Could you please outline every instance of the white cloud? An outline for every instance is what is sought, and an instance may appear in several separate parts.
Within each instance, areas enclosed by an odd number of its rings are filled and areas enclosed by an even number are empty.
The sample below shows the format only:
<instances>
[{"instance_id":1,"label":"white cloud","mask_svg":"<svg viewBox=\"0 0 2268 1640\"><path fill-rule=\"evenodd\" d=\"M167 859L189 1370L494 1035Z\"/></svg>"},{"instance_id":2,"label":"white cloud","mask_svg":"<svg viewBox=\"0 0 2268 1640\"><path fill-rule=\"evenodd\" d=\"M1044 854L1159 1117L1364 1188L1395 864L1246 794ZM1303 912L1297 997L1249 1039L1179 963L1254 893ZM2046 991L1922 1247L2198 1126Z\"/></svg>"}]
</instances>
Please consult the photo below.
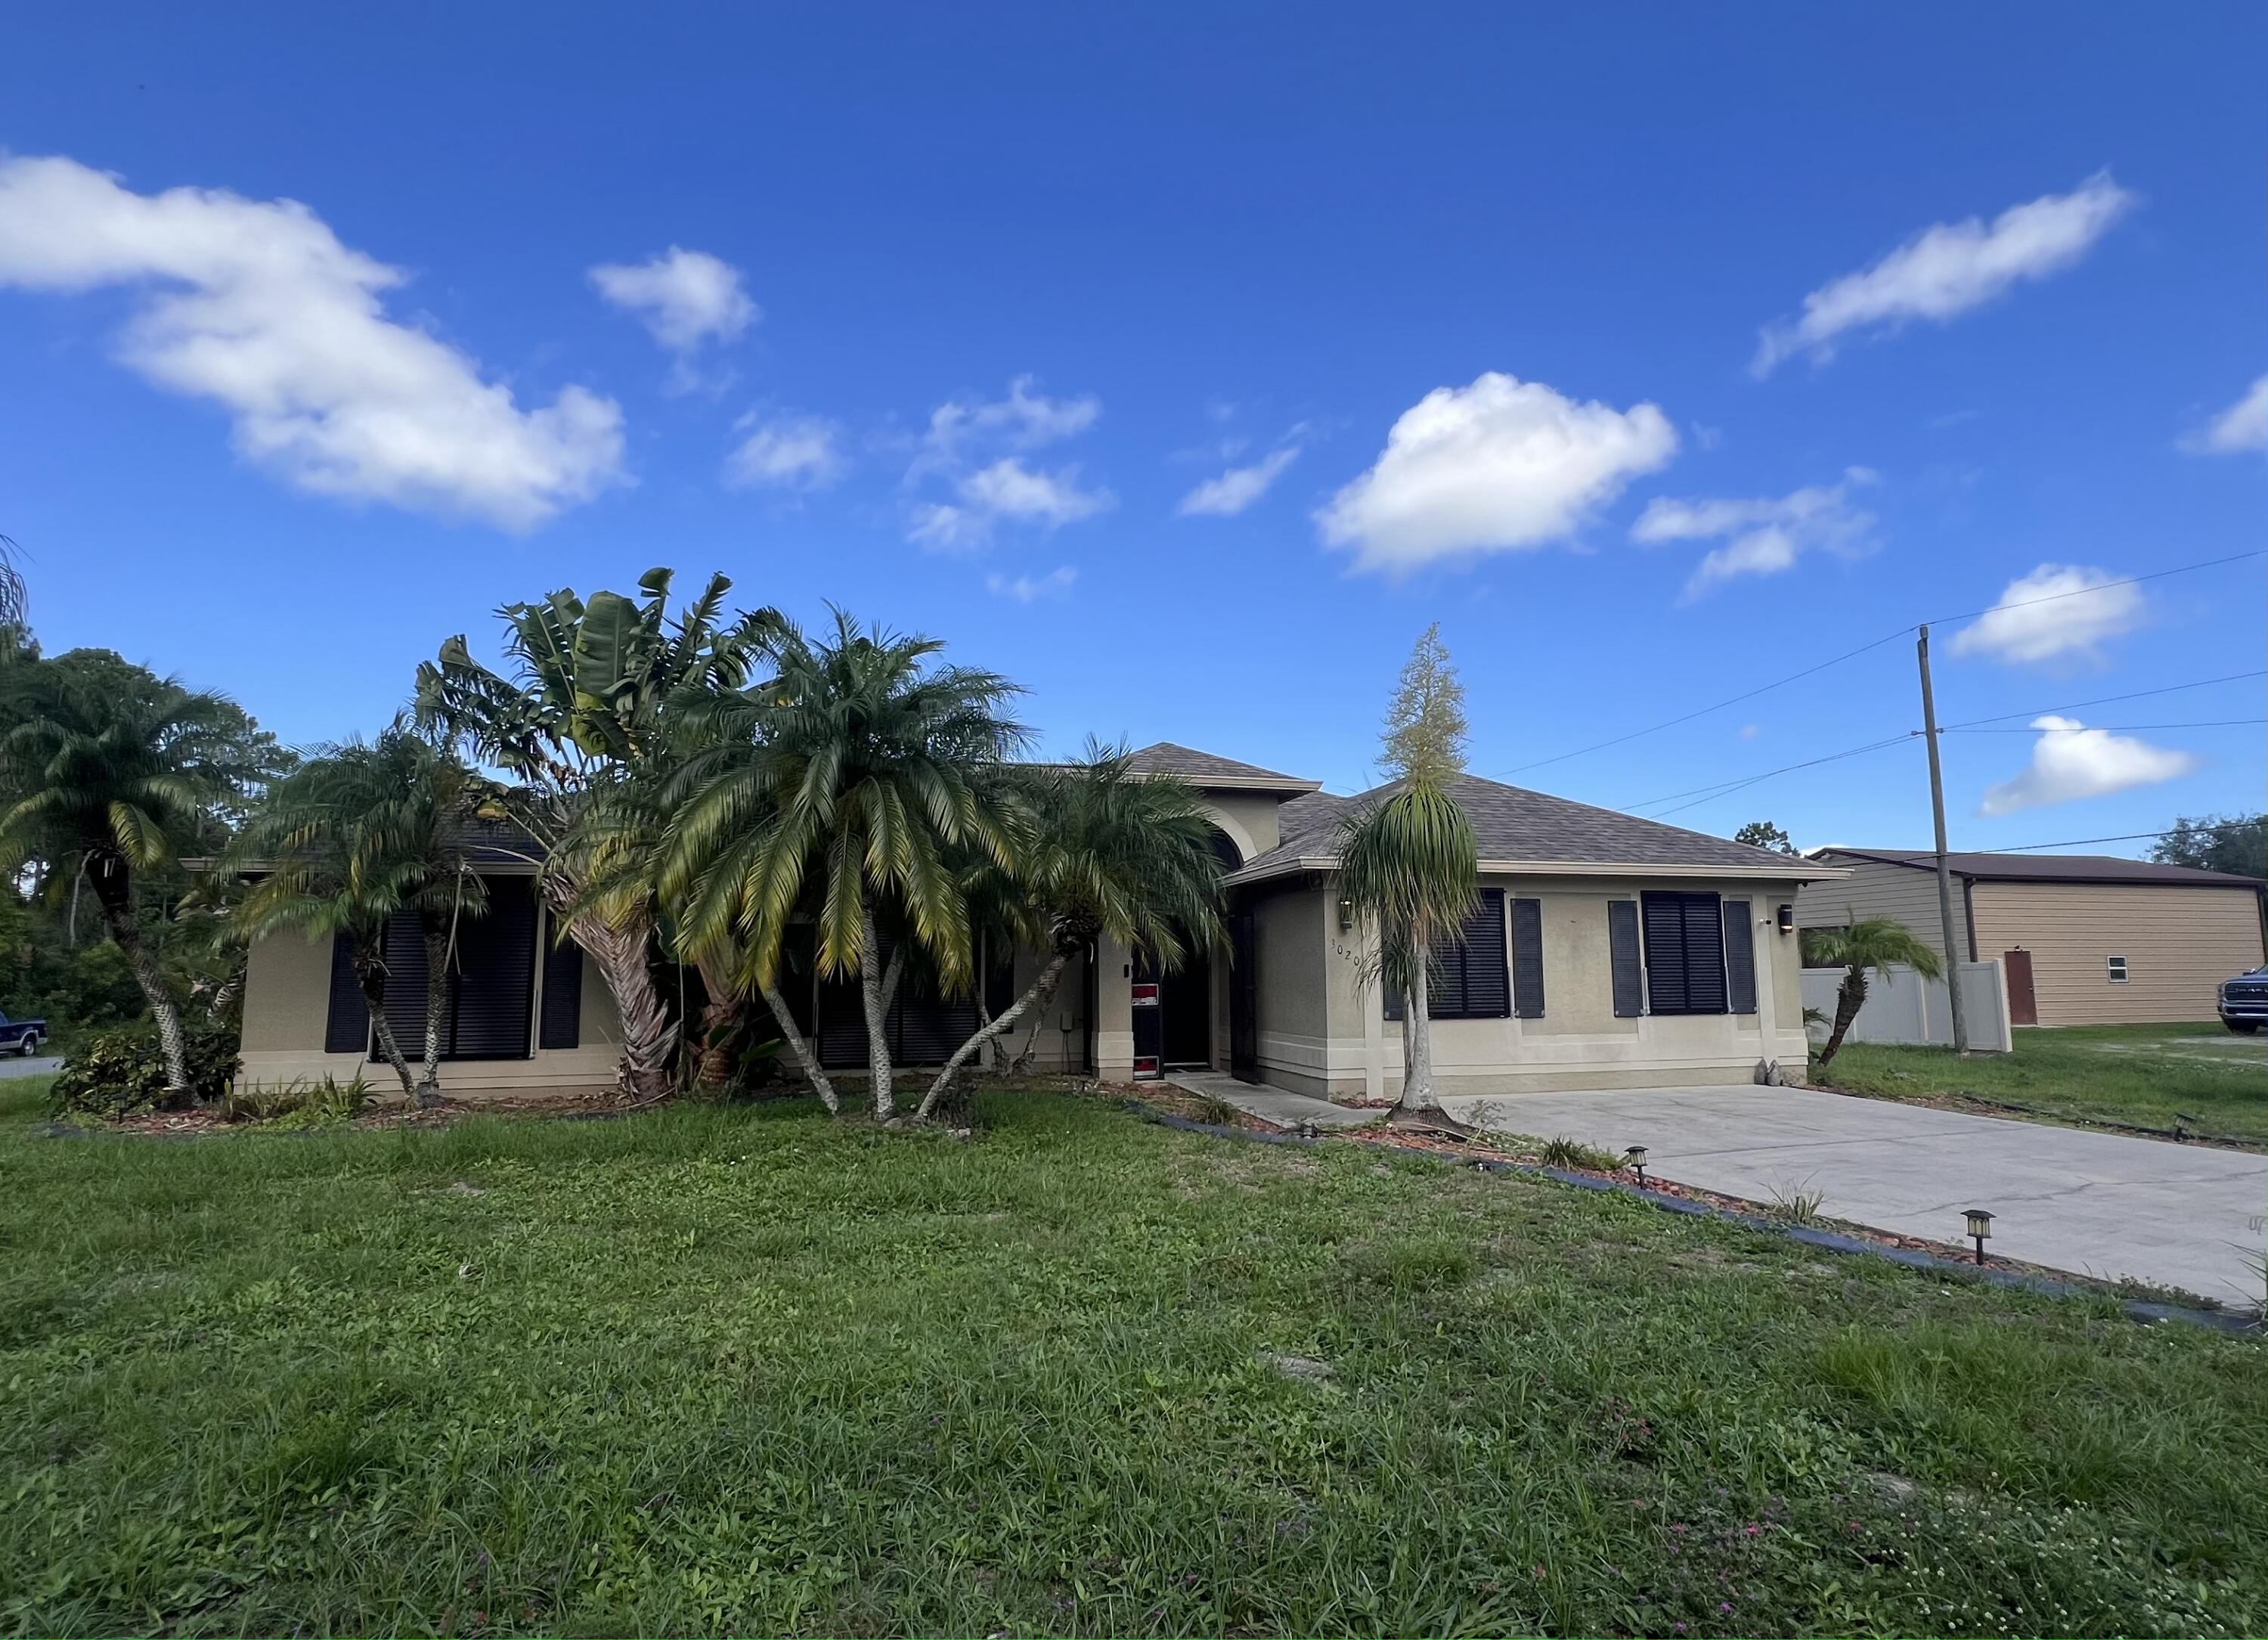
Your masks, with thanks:
<instances>
[{"instance_id":1,"label":"white cloud","mask_svg":"<svg viewBox=\"0 0 2268 1640\"><path fill-rule=\"evenodd\" d=\"M1987 817L2090 797L2107 795L2182 777L2199 768L2200 761L2190 753L2155 747L2134 738L2089 728L2069 718L2050 715L2034 720L2030 727L2043 731L2028 767L2010 780L1988 788L1977 812Z\"/></svg>"},{"instance_id":2,"label":"white cloud","mask_svg":"<svg viewBox=\"0 0 2268 1640\"><path fill-rule=\"evenodd\" d=\"M2143 593L2134 585L2110 585L2121 579L2102 569L2045 564L2009 584L1994 607L1953 637L1949 648L1955 656L1980 654L2010 663L2035 663L2066 656L2099 661L2101 644L2140 624L2147 610Z\"/></svg>"},{"instance_id":3,"label":"white cloud","mask_svg":"<svg viewBox=\"0 0 2268 1640\"><path fill-rule=\"evenodd\" d=\"M615 402L570 385L542 408L520 410L509 387L483 380L476 360L426 332L387 318L379 294L404 282L402 272L346 247L309 208L294 201L254 202L225 191L181 188L147 196L66 157L0 159L0 284L69 293L122 285L136 289L139 306L116 343L119 360L162 388L220 402L232 414L233 444L242 454L306 491L486 520L511 529L528 529L622 478L622 417Z\"/></svg>"},{"instance_id":4,"label":"white cloud","mask_svg":"<svg viewBox=\"0 0 2268 1640\"><path fill-rule=\"evenodd\" d=\"M2021 281L2043 279L2075 263L2136 200L2103 171L2066 196L2048 196L2005 210L1989 226L1977 218L1932 225L1867 270L1840 277L1806 296L1800 317L1765 327L1751 369L1759 377L1796 353L1808 352L1816 363L1831 358L1837 340L1847 332L1888 331L1914 318L1944 321L1990 301Z\"/></svg>"},{"instance_id":5,"label":"white cloud","mask_svg":"<svg viewBox=\"0 0 2268 1640\"><path fill-rule=\"evenodd\" d=\"M739 426L748 430L747 437L725 459L725 482L739 486L764 486L816 491L840 479L848 463L841 450L840 429L831 421L814 416L780 416L761 423L745 417Z\"/></svg>"},{"instance_id":6,"label":"white cloud","mask_svg":"<svg viewBox=\"0 0 2268 1640\"><path fill-rule=\"evenodd\" d=\"M1006 397L998 401L954 400L938 407L906 477L909 486L941 480L950 487L950 499L922 501L912 507L908 538L932 550L961 550L982 548L1001 521L1034 524L1048 530L1092 516L1116 505L1108 489L1082 485L1076 463L1045 471L1026 464L1020 454L1076 436L1094 425L1102 407L1093 395L1054 400L1038 391L1035 379L1025 375L1011 382Z\"/></svg>"},{"instance_id":7,"label":"white cloud","mask_svg":"<svg viewBox=\"0 0 2268 1640\"><path fill-rule=\"evenodd\" d=\"M1275 450L1255 464L1232 469L1196 486L1182 500L1177 510L1183 515L1236 516L1258 501L1300 454L1298 446L1286 446Z\"/></svg>"},{"instance_id":8,"label":"white cloud","mask_svg":"<svg viewBox=\"0 0 2268 1640\"><path fill-rule=\"evenodd\" d=\"M761 311L745 292L740 270L711 254L674 247L638 264L603 264L589 270L592 281L605 299L637 318L662 347L681 354L689 353L708 341L731 342L761 317Z\"/></svg>"},{"instance_id":9,"label":"white cloud","mask_svg":"<svg viewBox=\"0 0 2268 1640\"><path fill-rule=\"evenodd\" d=\"M1076 465L1049 472L1028 468L1012 456L962 476L955 484L954 502L926 504L917 508L910 537L939 550L965 550L983 545L1000 520L1034 523L1049 529L1090 517L1116 504L1108 490L1082 488Z\"/></svg>"},{"instance_id":10,"label":"white cloud","mask_svg":"<svg viewBox=\"0 0 2268 1640\"><path fill-rule=\"evenodd\" d=\"M1465 388L1436 388L1395 421L1377 462L1339 491L1316 518L1326 543L1355 550L1357 568L1405 571L1445 557L1537 547L1572 534L1594 509L1613 499L1632 477L1663 466L1677 449L1677 434L1667 417L1650 402L1622 412L1601 403L1577 403L1543 384L1491 371Z\"/></svg>"},{"instance_id":11,"label":"white cloud","mask_svg":"<svg viewBox=\"0 0 2268 1640\"><path fill-rule=\"evenodd\" d=\"M1044 597L1057 597L1066 595L1077 580L1077 570L1070 566L1062 566L1042 576L1020 575L1012 579L995 573L986 577L986 587L990 593L1027 604Z\"/></svg>"},{"instance_id":12,"label":"white cloud","mask_svg":"<svg viewBox=\"0 0 2268 1640\"><path fill-rule=\"evenodd\" d=\"M1772 574L1792 569L1804 552L1822 549L1847 557L1863 552L1869 545L1874 516L1851 503L1850 491L1876 483L1876 475L1866 468L1852 467L1838 484L1802 488L1785 497L1690 501L1655 498L1631 528L1632 538L1649 546L1675 541L1724 538L1726 544L1710 550L1690 577L1683 595L1690 600L1722 581L1745 575Z\"/></svg>"},{"instance_id":13,"label":"white cloud","mask_svg":"<svg viewBox=\"0 0 2268 1640\"><path fill-rule=\"evenodd\" d=\"M2183 440L2183 447L2192 454L2205 454L2243 453L2268 450L2268 375L2262 375L2241 398L2210 420L2205 426Z\"/></svg>"},{"instance_id":14,"label":"white cloud","mask_svg":"<svg viewBox=\"0 0 2268 1640\"><path fill-rule=\"evenodd\" d=\"M1079 435L1092 427L1102 413L1100 400L1091 395L1055 400L1038 391L1035 378L1027 374L1012 380L1005 398L990 402L966 399L949 400L934 410L911 476L958 462L971 447L988 444L1014 451L1027 451Z\"/></svg>"},{"instance_id":15,"label":"white cloud","mask_svg":"<svg viewBox=\"0 0 2268 1640\"><path fill-rule=\"evenodd\" d=\"M1744 741L1751 741L1758 738L1762 732L1761 727L1754 723L1742 725L1739 732L1739 737Z\"/></svg>"}]
</instances>

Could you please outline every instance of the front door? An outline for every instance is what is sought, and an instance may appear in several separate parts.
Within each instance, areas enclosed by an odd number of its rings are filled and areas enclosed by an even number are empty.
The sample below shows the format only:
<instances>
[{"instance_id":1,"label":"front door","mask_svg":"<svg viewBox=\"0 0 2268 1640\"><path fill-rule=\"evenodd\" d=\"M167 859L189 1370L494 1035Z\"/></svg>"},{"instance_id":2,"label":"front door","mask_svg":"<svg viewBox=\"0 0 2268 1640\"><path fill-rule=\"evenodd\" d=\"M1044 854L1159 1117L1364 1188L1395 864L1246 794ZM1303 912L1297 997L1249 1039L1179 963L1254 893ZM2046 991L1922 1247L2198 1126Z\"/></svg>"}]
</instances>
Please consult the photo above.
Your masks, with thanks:
<instances>
[{"instance_id":1,"label":"front door","mask_svg":"<svg viewBox=\"0 0 2268 1640\"><path fill-rule=\"evenodd\" d=\"M1230 1072L1237 1080L1257 1084L1261 1080L1257 1052L1256 943L1252 914L1247 911L1229 919L1231 971L1229 978Z\"/></svg>"},{"instance_id":2,"label":"front door","mask_svg":"<svg viewBox=\"0 0 2268 1640\"><path fill-rule=\"evenodd\" d=\"M1211 965L1208 953L1190 950L1179 968L1160 976L1161 1050L1164 1065L1174 1067L1210 1067L1212 1062L1211 1017Z\"/></svg>"},{"instance_id":3,"label":"front door","mask_svg":"<svg viewBox=\"0 0 2268 1640\"><path fill-rule=\"evenodd\" d=\"M2014 949L2004 952L2002 958L2009 1006L2011 1024L2015 1025L2036 1025L2038 1021L2031 955L2027 949Z\"/></svg>"}]
</instances>

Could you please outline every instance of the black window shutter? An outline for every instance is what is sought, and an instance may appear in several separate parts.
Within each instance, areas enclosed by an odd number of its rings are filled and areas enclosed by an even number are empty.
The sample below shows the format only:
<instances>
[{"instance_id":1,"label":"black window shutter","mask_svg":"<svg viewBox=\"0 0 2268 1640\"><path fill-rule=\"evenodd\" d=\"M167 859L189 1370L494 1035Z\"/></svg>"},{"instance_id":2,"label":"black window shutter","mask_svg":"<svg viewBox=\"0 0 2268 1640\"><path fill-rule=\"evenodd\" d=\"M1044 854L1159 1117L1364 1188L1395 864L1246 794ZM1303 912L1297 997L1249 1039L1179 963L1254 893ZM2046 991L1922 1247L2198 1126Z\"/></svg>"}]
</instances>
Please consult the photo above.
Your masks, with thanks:
<instances>
[{"instance_id":1,"label":"black window shutter","mask_svg":"<svg viewBox=\"0 0 2268 1640\"><path fill-rule=\"evenodd\" d=\"M1683 897L1684 942L1687 970L1687 1012L1716 1014L1727 1012L1727 991L1723 933L1718 898L1714 895L1690 894Z\"/></svg>"},{"instance_id":2,"label":"black window shutter","mask_svg":"<svg viewBox=\"0 0 2268 1640\"><path fill-rule=\"evenodd\" d=\"M1641 964L1639 950L1638 906L1631 900L1612 900L1608 905L1613 1010L1616 1017L1638 1017L1642 1012Z\"/></svg>"},{"instance_id":3,"label":"black window shutter","mask_svg":"<svg viewBox=\"0 0 2268 1640\"><path fill-rule=\"evenodd\" d=\"M427 964L422 928L416 912L406 910L394 912L387 924L384 946L387 971L383 1010L402 1055L409 1061L422 1060L425 1044ZM440 1051L446 1057L453 1049L446 1016L440 1035Z\"/></svg>"},{"instance_id":4,"label":"black window shutter","mask_svg":"<svg viewBox=\"0 0 2268 1640\"><path fill-rule=\"evenodd\" d=\"M1516 1016L1524 1019L1543 1017L1546 1012L1540 900L1530 898L1514 898L1511 904L1513 989Z\"/></svg>"},{"instance_id":5,"label":"black window shutter","mask_svg":"<svg viewBox=\"0 0 2268 1640\"><path fill-rule=\"evenodd\" d=\"M459 919L455 933L453 1038L444 1050L458 1059L513 1059L527 1057L530 1050L536 939L535 909L527 878L504 877L490 879L485 912Z\"/></svg>"},{"instance_id":6,"label":"black window shutter","mask_svg":"<svg viewBox=\"0 0 2268 1640\"><path fill-rule=\"evenodd\" d=\"M1724 1013L1727 1010L1725 944L1719 897L1708 893L1666 892L1642 895L1646 973L1649 1011L1656 1015Z\"/></svg>"},{"instance_id":7,"label":"black window shutter","mask_svg":"<svg viewBox=\"0 0 2268 1640\"><path fill-rule=\"evenodd\" d=\"M333 938L324 1050L328 1053L368 1053L372 1027L368 1007L352 968L353 936L342 931Z\"/></svg>"},{"instance_id":8,"label":"black window shutter","mask_svg":"<svg viewBox=\"0 0 2268 1640\"><path fill-rule=\"evenodd\" d=\"M1729 1011L1739 1016L1756 1013L1756 980L1754 958L1752 902L1745 899L1728 899L1723 902L1723 927Z\"/></svg>"},{"instance_id":9,"label":"black window shutter","mask_svg":"<svg viewBox=\"0 0 2268 1640\"><path fill-rule=\"evenodd\" d=\"M570 936L549 942L544 953L542 1001L538 1045L542 1049L572 1049L579 1046L579 1010L583 969L583 951Z\"/></svg>"}]
</instances>

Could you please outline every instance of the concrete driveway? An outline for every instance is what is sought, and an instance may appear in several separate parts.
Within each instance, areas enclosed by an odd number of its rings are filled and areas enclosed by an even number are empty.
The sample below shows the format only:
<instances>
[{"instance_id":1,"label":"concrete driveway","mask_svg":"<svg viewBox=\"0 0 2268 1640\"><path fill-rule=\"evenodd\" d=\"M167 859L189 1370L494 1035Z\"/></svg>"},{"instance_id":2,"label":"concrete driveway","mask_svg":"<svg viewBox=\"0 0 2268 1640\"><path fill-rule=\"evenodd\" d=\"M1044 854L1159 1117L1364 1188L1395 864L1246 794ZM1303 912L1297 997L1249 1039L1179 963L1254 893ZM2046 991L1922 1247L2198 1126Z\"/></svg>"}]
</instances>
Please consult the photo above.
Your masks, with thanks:
<instances>
[{"instance_id":1,"label":"concrete driveway","mask_svg":"<svg viewBox=\"0 0 2268 1640\"><path fill-rule=\"evenodd\" d=\"M1983 1207L1997 1215L1987 1251L2082 1274L2135 1277L2242 1305L2263 1303L2264 1215L2268 1215L2268 1156L2017 1121L1800 1090L1749 1087L1602 1091L1447 1098L1452 1114L1481 1127L1548 1138L1565 1134L1618 1153L1634 1143L1648 1147L1650 1174L1761 1202L1800 1191L1821 1193L1822 1214L1890 1231L1959 1243L1964 1208Z\"/></svg>"}]
</instances>

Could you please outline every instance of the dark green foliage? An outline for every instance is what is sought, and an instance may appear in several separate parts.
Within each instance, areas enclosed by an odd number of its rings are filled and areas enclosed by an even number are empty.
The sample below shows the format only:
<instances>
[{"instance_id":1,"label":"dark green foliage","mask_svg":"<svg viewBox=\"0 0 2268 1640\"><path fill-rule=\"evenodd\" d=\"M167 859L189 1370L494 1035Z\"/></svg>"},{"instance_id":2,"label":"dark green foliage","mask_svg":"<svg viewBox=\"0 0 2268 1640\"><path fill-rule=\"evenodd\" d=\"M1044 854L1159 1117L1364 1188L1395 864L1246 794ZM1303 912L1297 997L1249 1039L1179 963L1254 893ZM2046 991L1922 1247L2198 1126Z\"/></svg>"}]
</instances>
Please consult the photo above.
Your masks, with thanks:
<instances>
[{"instance_id":1,"label":"dark green foliage","mask_svg":"<svg viewBox=\"0 0 2268 1640\"><path fill-rule=\"evenodd\" d=\"M1786 855L1798 853L1787 831L1769 820L1757 820L1745 824L1733 834L1733 840L1749 846Z\"/></svg>"},{"instance_id":2,"label":"dark green foliage","mask_svg":"<svg viewBox=\"0 0 2268 1640\"><path fill-rule=\"evenodd\" d=\"M49 1091L50 1108L55 1115L82 1115L110 1119L166 1106L166 1067L155 1028L144 1023L90 1033L71 1053ZM239 1067L238 1034L234 1027L191 1019L185 1023L191 1093L199 1102L221 1097Z\"/></svg>"},{"instance_id":3,"label":"dark green foliage","mask_svg":"<svg viewBox=\"0 0 2268 1640\"><path fill-rule=\"evenodd\" d=\"M2153 861L2257 878L2268 878L2268 814L2244 816L2205 816L2179 818L2152 848Z\"/></svg>"}]
</instances>

